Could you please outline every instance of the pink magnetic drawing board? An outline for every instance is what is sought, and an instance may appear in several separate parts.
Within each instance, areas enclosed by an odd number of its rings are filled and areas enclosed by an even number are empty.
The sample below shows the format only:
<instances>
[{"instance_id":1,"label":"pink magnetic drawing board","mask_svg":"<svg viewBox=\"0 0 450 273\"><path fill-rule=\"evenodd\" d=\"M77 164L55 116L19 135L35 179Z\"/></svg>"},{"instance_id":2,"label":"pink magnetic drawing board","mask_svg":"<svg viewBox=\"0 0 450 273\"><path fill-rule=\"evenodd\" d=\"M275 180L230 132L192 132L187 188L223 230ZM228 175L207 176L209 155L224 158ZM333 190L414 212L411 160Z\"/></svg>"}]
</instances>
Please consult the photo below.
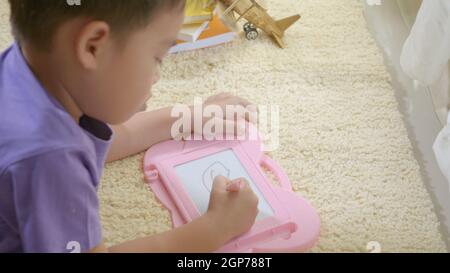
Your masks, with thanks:
<instances>
[{"instance_id":1,"label":"pink magnetic drawing board","mask_svg":"<svg viewBox=\"0 0 450 273\"><path fill-rule=\"evenodd\" d=\"M312 247L318 239L320 228L320 222L319 217L314 208L303 198L292 191L292 187L288 177L278 164L262 152L262 144L258 136L254 141L249 138L242 140L216 140L212 141L202 140L177 141L173 140L157 144L148 150L144 159L144 168L145 178L157 198L170 212L174 228L185 224L200 216L207 211L210 193L213 181L216 176L222 175L231 179L243 177L247 179L251 187L260 200L258 206L259 212L255 223L250 231L234 239L221 248L216 252L303 252ZM271 171L277 179L279 185L273 185L264 171L263 167ZM251 125L251 130L257 130Z\"/></svg>"}]
</instances>

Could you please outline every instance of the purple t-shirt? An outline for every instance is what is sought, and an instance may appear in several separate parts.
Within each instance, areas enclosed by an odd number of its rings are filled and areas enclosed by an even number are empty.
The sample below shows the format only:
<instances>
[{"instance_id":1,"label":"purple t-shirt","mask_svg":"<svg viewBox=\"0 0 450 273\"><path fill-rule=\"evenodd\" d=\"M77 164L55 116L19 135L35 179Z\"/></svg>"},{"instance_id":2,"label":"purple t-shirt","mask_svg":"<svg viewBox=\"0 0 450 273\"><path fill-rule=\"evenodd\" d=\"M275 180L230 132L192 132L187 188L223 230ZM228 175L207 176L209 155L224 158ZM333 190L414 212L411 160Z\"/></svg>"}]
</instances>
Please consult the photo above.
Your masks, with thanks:
<instances>
[{"instance_id":1,"label":"purple t-shirt","mask_svg":"<svg viewBox=\"0 0 450 273\"><path fill-rule=\"evenodd\" d=\"M112 133L111 129L105 124L83 115L78 125L55 99L48 94L31 71L22 54L17 42L0 55L0 252L56 252L87 251L100 244L102 240L97 191Z\"/></svg>"}]
</instances>

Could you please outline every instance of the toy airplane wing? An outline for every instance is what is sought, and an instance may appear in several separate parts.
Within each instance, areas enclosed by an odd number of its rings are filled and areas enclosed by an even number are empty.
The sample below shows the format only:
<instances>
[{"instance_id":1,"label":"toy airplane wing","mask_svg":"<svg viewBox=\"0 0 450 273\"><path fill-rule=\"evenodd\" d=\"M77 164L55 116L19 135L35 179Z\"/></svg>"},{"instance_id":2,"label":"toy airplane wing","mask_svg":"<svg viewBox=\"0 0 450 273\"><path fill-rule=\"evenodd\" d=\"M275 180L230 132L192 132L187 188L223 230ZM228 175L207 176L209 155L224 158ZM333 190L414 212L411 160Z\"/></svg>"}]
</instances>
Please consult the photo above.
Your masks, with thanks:
<instances>
[{"instance_id":1,"label":"toy airplane wing","mask_svg":"<svg viewBox=\"0 0 450 273\"><path fill-rule=\"evenodd\" d=\"M237 32L239 31L237 24L236 25L237 22L234 11L233 10L229 10L227 6L223 3L219 1L217 5L217 7L219 14L220 18L224 24L232 30L232 31Z\"/></svg>"}]
</instances>

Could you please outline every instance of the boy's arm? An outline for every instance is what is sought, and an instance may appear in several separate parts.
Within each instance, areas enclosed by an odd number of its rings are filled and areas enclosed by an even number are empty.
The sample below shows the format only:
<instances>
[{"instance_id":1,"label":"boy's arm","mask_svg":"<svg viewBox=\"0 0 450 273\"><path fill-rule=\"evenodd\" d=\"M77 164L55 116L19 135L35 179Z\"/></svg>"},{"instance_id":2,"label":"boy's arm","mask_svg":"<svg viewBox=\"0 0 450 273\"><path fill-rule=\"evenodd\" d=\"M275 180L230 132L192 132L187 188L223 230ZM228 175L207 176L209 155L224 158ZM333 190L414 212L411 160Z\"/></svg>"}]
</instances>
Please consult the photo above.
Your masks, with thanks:
<instances>
[{"instance_id":1,"label":"boy's arm","mask_svg":"<svg viewBox=\"0 0 450 273\"><path fill-rule=\"evenodd\" d=\"M166 140L172 139L171 132L171 126L181 117L171 117L172 107L170 107L148 112L141 112L132 117L129 121L121 125L113 126L114 136L113 142L108 155L107 162L118 160L143 151L149 148L153 145ZM228 93L221 93L210 97L205 101L205 105L215 105L220 107L225 114L227 106L239 105L245 107L252 105L246 100ZM194 107L190 105L191 114L194 114ZM245 115L241 117L249 120L249 116ZM191 129L194 128L193 123L191 123ZM252 112L256 113L255 108Z\"/></svg>"},{"instance_id":2,"label":"boy's arm","mask_svg":"<svg viewBox=\"0 0 450 273\"><path fill-rule=\"evenodd\" d=\"M107 158L107 162L118 160L143 151L155 144L163 141L171 139L171 125L176 120L170 116L172 108L170 107L153 111L136 113L130 120L123 124L112 127L114 134L113 141Z\"/></svg>"},{"instance_id":3,"label":"boy's arm","mask_svg":"<svg viewBox=\"0 0 450 273\"><path fill-rule=\"evenodd\" d=\"M149 253L155 252L164 253L181 253L192 252L196 253L203 252L212 252L216 250L226 243L230 238L221 231L219 227L212 218L205 214L190 223L173 230L128 242L108 248L106 246L102 245L92 250L92 252L96 252L125 253L130 252L134 253L138 252Z\"/></svg>"}]
</instances>

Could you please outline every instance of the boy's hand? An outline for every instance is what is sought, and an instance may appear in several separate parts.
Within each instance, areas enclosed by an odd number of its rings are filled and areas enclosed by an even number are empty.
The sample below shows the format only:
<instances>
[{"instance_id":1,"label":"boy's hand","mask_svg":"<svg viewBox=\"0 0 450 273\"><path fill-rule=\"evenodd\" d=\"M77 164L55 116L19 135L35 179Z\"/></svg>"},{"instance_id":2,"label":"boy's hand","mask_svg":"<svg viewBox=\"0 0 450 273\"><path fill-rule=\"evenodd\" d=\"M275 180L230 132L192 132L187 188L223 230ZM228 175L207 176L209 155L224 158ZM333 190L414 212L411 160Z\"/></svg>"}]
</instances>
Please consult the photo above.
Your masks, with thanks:
<instances>
[{"instance_id":1,"label":"boy's hand","mask_svg":"<svg viewBox=\"0 0 450 273\"><path fill-rule=\"evenodd\" d=\"M222 176L219 176L215 178L211 194L208 210L206 214L212 221L214 225L218 228L219 234L224 236L225 242L248 231L254 224L258 211L258 198L254 193L246 180L241 178L231 181Z\"/></svg>"},{"instance_id":2,"label":"boy's hand","mask_svg":"<svg viewBox=\"0 0 450 273\"><path fill-rule=\"evenodd\" d=\"M234 128L233 132L235 136L236 135L241 135L245 133L245 122L256 123L257 113L257 107L245 99L235 96L230 93L221 93L210 97L204 102L204 107L211 106L217 106L221 108L223 115L222 119L223 127L223 131L220 130L220 128L216 128L216 134L222 134L224 133L229 134L227 127L228 128ZM232 106L238 111L236 114L227 116L227 106ZM213 117L211 118L203 118L203 125L207 123L210 119L216 119L219 117ZM191 127L195 130L195 126Z\"/></svg>"}]
</instances>

